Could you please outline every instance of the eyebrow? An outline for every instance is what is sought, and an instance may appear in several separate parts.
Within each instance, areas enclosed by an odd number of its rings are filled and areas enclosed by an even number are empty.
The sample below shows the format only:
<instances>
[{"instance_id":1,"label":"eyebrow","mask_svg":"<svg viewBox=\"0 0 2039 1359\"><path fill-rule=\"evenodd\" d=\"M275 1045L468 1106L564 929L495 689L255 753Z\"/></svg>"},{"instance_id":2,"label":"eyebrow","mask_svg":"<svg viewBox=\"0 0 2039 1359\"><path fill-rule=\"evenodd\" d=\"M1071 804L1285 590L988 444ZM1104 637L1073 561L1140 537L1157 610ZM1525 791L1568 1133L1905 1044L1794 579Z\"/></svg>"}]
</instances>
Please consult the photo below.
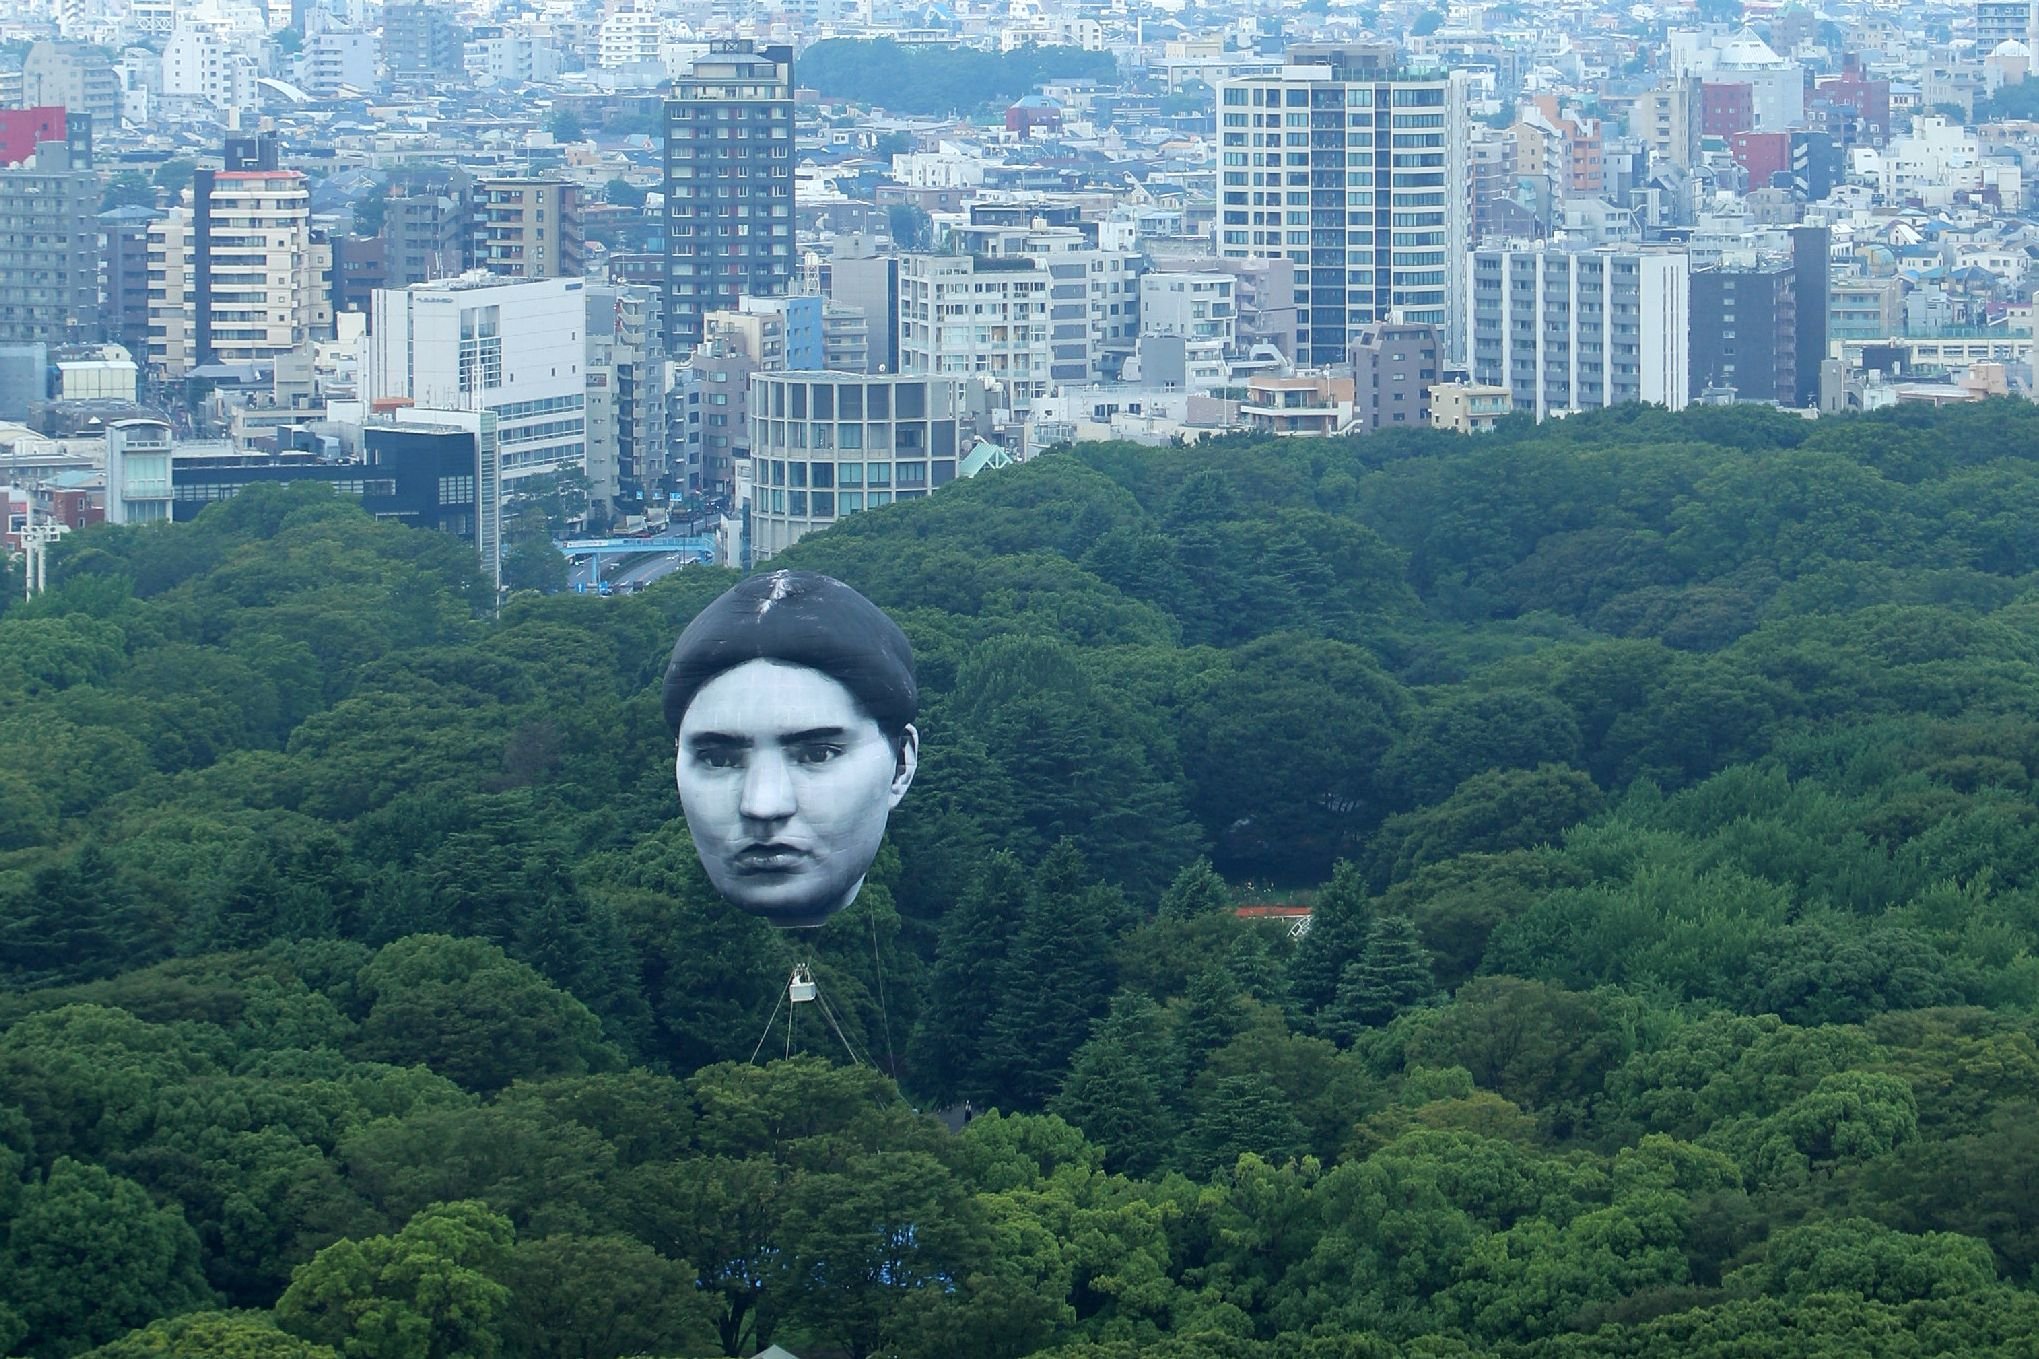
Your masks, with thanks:
<instances>
[{"instance_id":1,"label":"eyebrow","mask_svg":"<svg viewBox=\"0 0 2039 1359\"><path fill-rule=\"evenodd\" d=\"M699 752L750 749L755 743L751 737L729 733L705 732L689 737L686 743L690 749ZM780 735L777 740L780 745L789 746L844 739L848 734L845 728L831 726L812 728Z\"/></svg>"}]
</instances>

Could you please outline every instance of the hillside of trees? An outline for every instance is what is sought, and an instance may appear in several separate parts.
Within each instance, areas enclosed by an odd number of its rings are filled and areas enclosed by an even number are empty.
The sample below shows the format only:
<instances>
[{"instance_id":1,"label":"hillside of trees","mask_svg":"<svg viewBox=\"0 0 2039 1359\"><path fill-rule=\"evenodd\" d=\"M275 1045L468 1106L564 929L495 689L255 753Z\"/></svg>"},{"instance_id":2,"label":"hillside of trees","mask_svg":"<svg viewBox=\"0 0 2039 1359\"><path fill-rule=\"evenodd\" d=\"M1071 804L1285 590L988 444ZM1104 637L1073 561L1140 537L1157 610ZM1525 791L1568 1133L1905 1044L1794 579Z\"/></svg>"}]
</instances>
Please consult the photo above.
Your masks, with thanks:
<instances>
[{"instance_id":1,"label":"hillside of trees","mask_svg":"<svg viewBox=\"0 0 2039 1359\"><path fill-rule=\"evenodd\" d=\"M874 106L895 114L937 116L974 113L994 106L1001 109L1052 80L1078 78L1109 82L1117 76L1114 56L1070 46L1023 46L1006 52L902 43L891 40L824 39L803 49L796 70L797 83L830 98Z\"/></svg>"},{"instance_id":2,"label":"hillside of trees","mask_svg":"<svg viewBox=\"0 0 2039 1359\"><path fill-rule=\"evenodd\" d=\"M686 842L655 688L673 636L733 575L690 568L632 597L514 595L496 617L465 545L380 522L312 487L250 492L187 525L72 534L44 597L0 596L0 1352L24 1359L608 1359L755 1353L1082 1359L1557 1359L2030 1355L2039 1307L2039 406L2006 401L1811 423L1759 409L1615 410L1471 440L1416 431L1351 440L1080 447L847 521L780 560L845 578L899 618L920 657L923 765L861 898L822 930L782 936L717 901ZM790 965L809 958L858 1062L819 1021L766 1026ZM1314 904L1307 935L1234 916L1245 898ZM982 1114L953 1134L928 1112L967 1100Z\"/></svg>"}]
</instances>

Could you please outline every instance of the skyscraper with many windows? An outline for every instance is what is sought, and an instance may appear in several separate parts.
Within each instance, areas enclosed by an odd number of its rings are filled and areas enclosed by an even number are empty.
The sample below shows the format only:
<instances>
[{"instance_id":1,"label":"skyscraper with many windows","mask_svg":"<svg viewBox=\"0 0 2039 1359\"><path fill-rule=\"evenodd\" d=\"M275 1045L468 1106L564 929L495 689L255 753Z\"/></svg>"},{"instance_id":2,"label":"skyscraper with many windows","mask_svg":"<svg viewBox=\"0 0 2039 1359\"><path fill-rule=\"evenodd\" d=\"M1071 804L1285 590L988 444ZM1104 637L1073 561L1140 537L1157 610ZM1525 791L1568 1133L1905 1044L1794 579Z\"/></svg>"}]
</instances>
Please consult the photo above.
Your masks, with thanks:
<instances>
[{"instance_id":1,"label":"skyscraper with many windows","mask_svg":"<svg viewBox=\"0 0 2039 1359\"><path fill-rule=\"evenodd\" d=\"M769 296L785 292L795 269L792 50L782 45L757 48L748 40L719 40L676 85L665 107L665 196L667 259L665 320L669 353L682 353L703 339L703 319L709 311L734 308L740 295Z\"/></svg>"},{"instance_id":2,"label":"skyscraper with many windows","mask_svg":"<svg viewBox=\"0 0 2039 1359\"><path fill-rule=\"evenodd\" d=\"M1462 356L1467 236L1467 90L1464 75L1413 76L1398 69L1390 47L1354 44L1293 46L1280 71L1221 81L1218 102L1221 148L1218 245L1226 259L1287 258L1295 265L1298 361L1321 365L1341 363L1360 328L1388 318L1439 327L1449 358Z\"/></svg>"}]
</instances>

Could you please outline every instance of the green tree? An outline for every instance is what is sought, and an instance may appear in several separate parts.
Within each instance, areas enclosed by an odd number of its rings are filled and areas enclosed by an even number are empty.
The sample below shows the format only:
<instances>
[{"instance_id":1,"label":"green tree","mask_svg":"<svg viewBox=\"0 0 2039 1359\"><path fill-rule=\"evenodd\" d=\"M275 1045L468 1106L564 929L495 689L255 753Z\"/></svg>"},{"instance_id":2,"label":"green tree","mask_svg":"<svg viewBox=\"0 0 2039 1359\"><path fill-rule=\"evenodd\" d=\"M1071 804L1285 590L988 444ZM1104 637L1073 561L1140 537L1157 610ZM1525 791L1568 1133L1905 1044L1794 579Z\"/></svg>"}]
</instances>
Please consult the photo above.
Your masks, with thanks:
<instances>
[{"instance_id":1,"label":"green tree","mask_svg":"<svg viewBox=\"0 0 2039 1359\"><path fill-rule=\"evenodd\" d=\"M1158 913L1164 919L1187 919L1210 913L1229 910L1232 905L1232 893L1224 881L1213 869L1208 858L1198 858L1178 874L1162 897Z\"/></svg>"},{"instance_id":2,"label":"green tree","mask_svg":"<svg viewBox=\"0 0 2039 1359\"><path fill-rule=\"evenodd\" d=\"M419 935L387 945L362 972L358 983L369 1005L356 1042L361 1054L377 1061L421 1061L466 1086L482 1091L501 1089L520 1077L575 1075L619 1064L620 1054L602 1038L598 1019L579 1002L545 982L536 972L483 941Z\"/></svg>"},{"instance_id":3,"label":"green tree","mask_svg":"<svg viewBox=\"0 0 2039 1359\"><path fill-rule=\"evenodd\" d=\"M1049 1106L1053 1113L1081 1130L1087 1140L1103 1150L1108 1169L1129 1174L1148 1174L1169 1162L1178 1127L1164 1100L1164 1082L1157 1078L1150 1055L1115 1037L1101 1037L1085 1044L1077 1053L1067 1079Z\"/></svg>"},{"instance_id":4,"label":"green tree","mask_svg":"<svg viewBox=\"0 0 2039 1359\"><path fill-rule=\"evenodd\" d=\"M619 176L607 182L604 189L604 197L609 204L629 208L640 208L644 206L648 195L648 191Z\"/></svg>"},{"instance_id":5,"label":"green tree","mask_svg":"<svg viewBox=\"0 0 2039 1359\"><path fill-rule=\"evenodd\" d=\"M195 162L178 157L162 162L156 169L152 178L154 185L169 192L174 197L180 194L192 184L196 168Z\"/></svg>"},{"instance_id":6,"label":"green tree","mask_svg":"<svg viewBox=\"0 0 2039 1359\"><path fill-rule=\"evenodd\" d=\"M337 1359L334 1350L283 1332L264 1313L203 1311L155 1321L146 1326L88 1352L92 1359Z\"/></svg>"},{"instance_id":7,"label":"green tree","mask_svg":"<svg viewBox=\"0 0 2039 1359\"><path fill-rule=\"evenodd\" d=\"M750 1355L768 1343L776 1313L770 1306L766 1287L781 1250L780 1225L785 1210L783 1169L766 1156L701 1155L645 1166L624 1179L623 1211L638 1237L648 1241L669 1261L683 1253L694 1262L694 1286L708 1305L708 1319L726 1356Z\"/></svg>"},{"instance_id":8,"label":"green tree","mask_svg":"<svg viewBox=\"0 0 2039 1359\"><path fill-rule=\"evenodd\" d=\"M274 1308L278 1325L289 1333L331 1348L346 1359L493 1359L500 1352L499 1325L511 1302L511 1291L497 1278L505 1269L514 1234L509 1223L473 1201L438 1205L412 1218L397 1234L334 1243L300 1268Z\"/></svg>"},{"instance_id":9,"label":"green tree","mask_svg":"<svg viewBox=\"0 0 2039 1359\"><path fill-rule=\"evenodd\" d=\"M1016 980L1010 974L1010 951L1032 906L1025 868L1013 854L1001 852L989 858L963 897L943 920L928 996L911 1049L917 1077L945 1099L971 1099L988 1108L997 1101L998 1087L987 1052L995 1019Z\"/></svg>"},{"instance_id":10,"label":"green tree","mask_svg":"<svg viewBox=\"0 0 2039 1359\"><path fill-rule=\"evenodd\" d=\"M1580 1116L1585 1102L1626 1054L1620 1033L1590 998L1540 983L1507 977L1481 977L1463 986L1451 1005L1441 1010L1410 1038L1406 1051L1409 1062L1435 1067L1464 1066L1479 1084L1523 1106L1544 1112L1561 1132Z\"/></svg>"},{"instance_id":11,"label":"green tree","mask_svg":"<svg viewBox=\"0 0 2039 1359\"><path fill-rule=\"evenodd\" d=\"M556 593L566 588L569 572L568 562L552 541L550 531L542 514L526 511L517 515L511 522L505 535L502 571L505 588L516 590L534 590L546 593Z\"/></svg>"},{"instance_id":12,"label":"green tree","mask_svg":"<svg viewBox=\"0 0 2039 1359\"><path fill-rule=\"evenodd\" d=\"M932 220L926 211L911 203L896 203L888 207L888 233L896 249L907 252L925 250L932 244Z\"/></svg>"},{"instance_id":13,"label":"green tree","mask_svg":"<svg viewBox=\"0 0 2039 1359\"><path fill-rule=\"evenodd\" d=\"M585 132L581 119L572 109L563 106L555 107L547 117L545 126L548 133L559 143L575 143L584 140Z\"/></svg>"},{"instance_id":14,"label":"green tree","mask_svg":"<svg viewBox=\"0 0 2039 1359\"><path fill-rule=\"evenodd\" d=\"M1333 1022L1342 1032L1355 1033L1362 1029L1383 1027L1402 1012L1433 1000L1437 990L1429 956L1413 924L1406 916L1376 914L1368 924L1362 957L1346 966L1332 1005Z\"/></svg>"},{"instance_id":15,"label":"green tree","mask_svg":"<svg viewBox=\"0 0 2039 1359\"><path fill-rule=\"evenodd\" d=\"M1801 1298L1818 1293L1847 1292L1872 1301L1898 1303L1988 1290L1996 1281L1996 1261L1986 1242L1946 1232L1911 1236L1860 1218L1812 1223L1786 1229L1765 1243L1758 1259L1730 1273L1726 1284L1737 1295Z\"/></svg>"},{"instance_id":16,"label":"green tree","mask_svg":"<svg viewBox=\"0 0 2039 1359\"><path fill-rule=\"evenodd\" d=\"M622 1236L554 1236L517 1242L511 1249L500 1276L512 1294L499 1326L504 1359L619 1359L630 1355L704 1352L710 1336L706 1304L694 1288L692 1267L683 1261L667 1261L641 1242Z\"/></svg>"},{"instance_id":17,"label":"green tree","mask_svg":"<svg viewBox=\"0 0 2039 1359\"><path fill-rule=\"evenodd\" d=\"M1247 1021L1240 988L1223 966L1210 966L1197 973L1190 981L1177 1023L1176 1044L1187 1076L1193 1077L1213 1053L1228 1044L1244 1028Z\"/></svg>"},{"instance_id":18,"label":"green tree","mask_svg":"<svg viewBox=\"0 0 2039 1359\"><path fill-rule=\"evenodd\" d=\"M915 1306L940 1300L955 1279L966 1273L973 1263L975 1231L970 1202L945 1165L918 1151L880 1151L850 1157L840 1172L806 1172L795 1177L788 1190L787 1229L779 1271L789 1317L832 1339L852 1359L863 1359L881 1350Z\"/></svg>"},{"instance_id":19,"label":"green tree","mask_svg":"<svg viewBox=\"0 0 2039 1359\"><path fill-rule=\"evenodd\" d=\"M198 1307L212 1300L199 1269L199 1242L176 1208L159 1208L138 1183L60 1155L43 1178L26 1186L10 1224L0 1260L0 1300L26 1324L22 1352L34 1359L61 1359L112 1339L159 1316Z\"/></svg>"},{"instance_id":20,"label":"green tree","mask_svg":"<svg viewBox=\"0 0 2039 1359\"><path fill-rule=\"evenodd\" d=\"M1123 909L1116 892L1085 884L1088 874L1073 842L1060 841L1037 870L1035 889L1009 951L1001 1006L987 1024L987 1065L999 1074L998 1104L1025 1110L1038 1109L1058 1088L1070 1059L1087 1035L1091 1022L1105 1013L1113 989L1111 935Z\"/></svg>"},{"instance_id":21,"label":"green tree","mask_svg":"<svg viewBox=\"0 0 2039 1359\"><path fill-rule=\"evenodd\" d=\"M1194 1118L1184 1135L1185 1171L1199 1178L1230 1169L1241 1154L1250 1153L1276 1166L1300 1157L1309 1151L1309 1134L1284 1095L1264 1074L1220 1076L1198 1088L1194 1101Z\"/></svg>"},{"instance_id":22,"label":"green tree","mask_svg":"<svg viewBox=\"0 0 2039 1359\"><path fill-rule=\"evenodd\" d=\"M102 212L125 207L154 207L156 201L155 188L148 177L136 170L123 170L111 177L103 193L100 206Z\"/></svg>"},{"instance_id":23,"label":"green tree","mask_svg":"<svg viewBox=\"0 0 2039 1359\"><path fill-rule=\"evenodd\" d=\"M1293 1002L1304 1015L1315 1015L1331 1007L1347 968L1363 959L1372 912L1363 877L1355 865L1341 860L1333 869L1332 877L1311 909L1310 927L1290 961L1288 983Z\"/></svg>"}]
</instances>

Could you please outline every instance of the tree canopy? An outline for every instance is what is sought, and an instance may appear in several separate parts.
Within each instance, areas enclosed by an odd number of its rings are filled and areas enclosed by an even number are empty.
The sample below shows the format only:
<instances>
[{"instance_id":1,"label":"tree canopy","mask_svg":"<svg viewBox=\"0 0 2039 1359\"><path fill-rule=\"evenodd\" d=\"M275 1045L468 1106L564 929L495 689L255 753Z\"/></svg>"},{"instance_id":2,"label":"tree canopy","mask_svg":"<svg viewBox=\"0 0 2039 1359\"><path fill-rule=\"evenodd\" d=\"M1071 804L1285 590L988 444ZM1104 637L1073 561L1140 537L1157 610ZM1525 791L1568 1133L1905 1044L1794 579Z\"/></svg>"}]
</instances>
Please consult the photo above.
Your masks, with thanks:
<instances>
[{"instance_id":1,"label":"tree canopy","mask_svg":"<svg viewBox=\"0 0 2039 1359\"><path fill-rule=\"evenodd\" d=\"M2039 812L2039 407L2003 402L1809 422L1758 409L1621 409L1469 439L1417 430L1335 441L1226 438L1187 448L1081 445L845 521L774 562L837 574L899 618L918 655L923 763L858 901L817 931L776 934L715 896L679 821L657 688L671 638L735 576L692 566L632 595L493 595L462 542L377 521L318 487L254 489L182 525L86 528L56 548L50 592L0 599L0 1354L118 1359L597 1359L822 1350L852 1355L1439 1357L2025 1355L2039 1326ZM775 1006L793 963L808 962L840 1028Z\"/></svg>"}]
</instances>

